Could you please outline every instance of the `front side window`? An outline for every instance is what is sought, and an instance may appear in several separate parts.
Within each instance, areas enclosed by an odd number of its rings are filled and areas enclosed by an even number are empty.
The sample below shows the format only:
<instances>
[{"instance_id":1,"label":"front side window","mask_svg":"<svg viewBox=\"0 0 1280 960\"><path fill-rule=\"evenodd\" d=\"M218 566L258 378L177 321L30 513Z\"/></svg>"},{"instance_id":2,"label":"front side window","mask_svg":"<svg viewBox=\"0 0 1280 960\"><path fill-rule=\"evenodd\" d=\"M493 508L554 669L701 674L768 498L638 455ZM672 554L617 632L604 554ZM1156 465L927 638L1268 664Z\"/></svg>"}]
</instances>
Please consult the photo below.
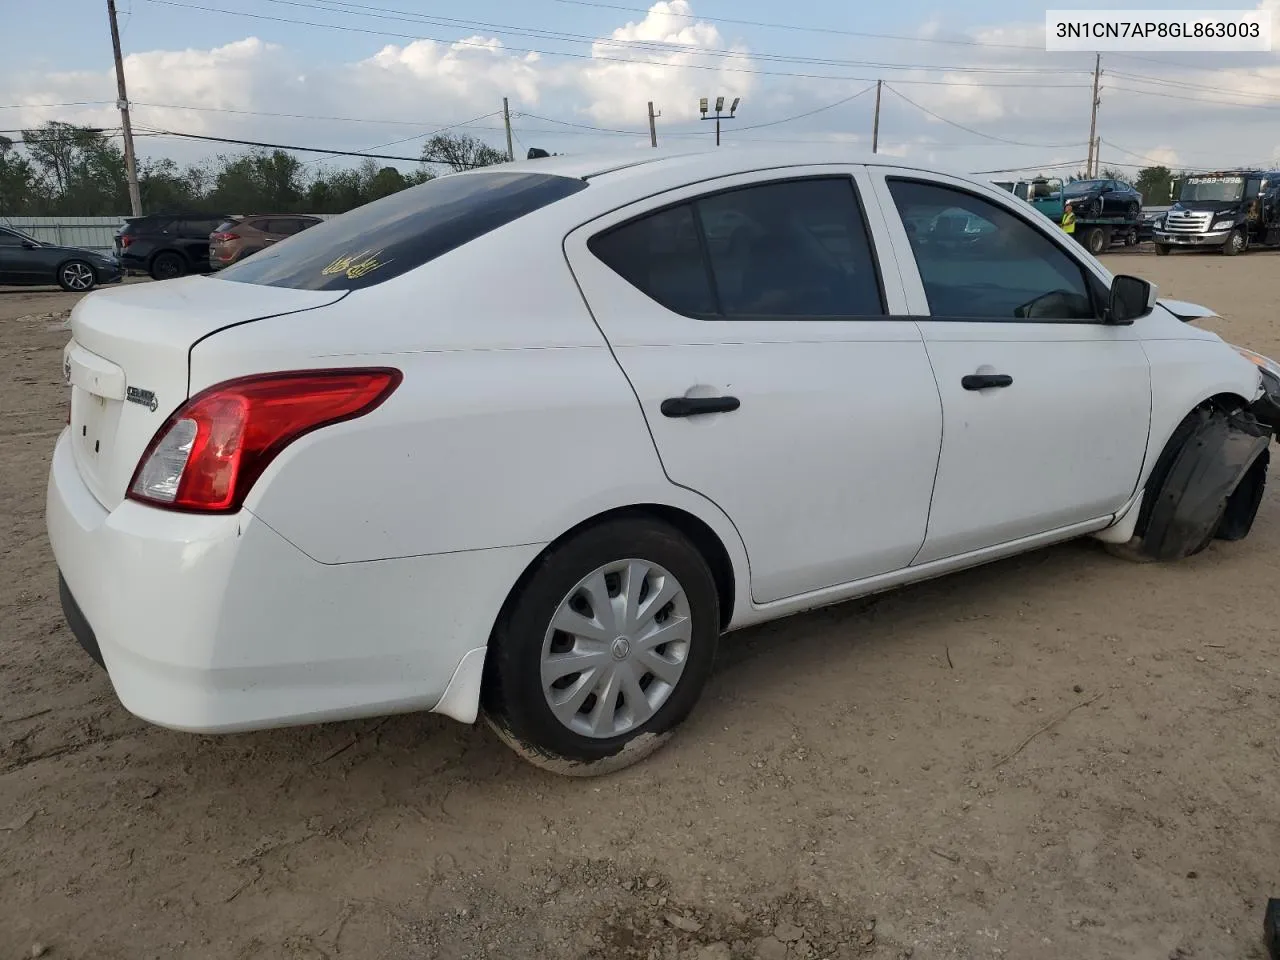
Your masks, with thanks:
<instances>
[{"instance_id":1,"label":"front side window","mask_svg":"<svg viewBox=\"0 0 1280 960\"><path fill-rule=\"evenodd\" d=\"M771 183L719 192L647 215L593 237L588 245L592 252L619 275L669 310L698 319L838 319L883 316L885 312L874 255L852 182L848 177L829 177Z\"/></svg>"},{"instance_id":2,"label":"front side window","mask_svg":"<svg viewBox=\"0 0 1280 960\"><path fill-rule=\"evenodd\" d=\"M540 173L486 171L440 177L380 199L303 231L288 243L276 245L216 273L219 280L311 290L354 290L377 284L414 269L516 219L587 188L587 183L580 179Z\"/></svg>"},{"instance_id":3,"label":"front side window","mask_svg":"<svg viewBox=\"0 0 1280 960\"><path fill-rule=\"evenodd\" d=\"M1096 321L1097 312L1083 268L1041 231L1002 207L962 190L919 181L889 179L889 189L906 228L933 319L947 319L1067 321Z\"/></svg>"},{"instance_id":4,"label":"front side window","mask_svg":"<svg viewBox=\"0 0 1280 960\"><path fill-rule=\"evenodd\" d=\"M23 239L17 235L4 230L0 230L0 246L11 247L20 247L23 243Z\"/></svg>"}]
</instances>

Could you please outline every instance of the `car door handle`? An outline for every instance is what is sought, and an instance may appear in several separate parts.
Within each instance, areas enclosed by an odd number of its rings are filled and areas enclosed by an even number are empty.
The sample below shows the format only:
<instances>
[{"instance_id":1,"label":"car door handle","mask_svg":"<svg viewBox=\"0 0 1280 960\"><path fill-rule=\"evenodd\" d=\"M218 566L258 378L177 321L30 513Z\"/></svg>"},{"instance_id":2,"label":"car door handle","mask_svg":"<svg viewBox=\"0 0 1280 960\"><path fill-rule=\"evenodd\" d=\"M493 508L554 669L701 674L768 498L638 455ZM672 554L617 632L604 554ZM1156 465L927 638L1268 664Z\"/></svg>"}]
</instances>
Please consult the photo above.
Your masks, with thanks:
<instances>
[{"instance_id":1,"label":"car door handle","mask_svg":"<svg viewBox=\"0 0 1280 960\"><path fill-rule=\"evenodd\" d=\"M718 397L679 397L666 399L661 403L660 410L663 415L670 418L678 418L736 411L740 406L739 398L731 396L722 396Z\"/></svg>"},{"instance_id":2,"label":"car door handle","mask_svg":"<svg viewBox=\"0 0 1280 960\"><path fill-rule=\"evenodd\" d=\"M1011 386L1014 380L1010 375L1000 374L972 374L962 377L961 384L965 390L973 391L991 388L1001 388Z\"/></svg>"}]
</instances>

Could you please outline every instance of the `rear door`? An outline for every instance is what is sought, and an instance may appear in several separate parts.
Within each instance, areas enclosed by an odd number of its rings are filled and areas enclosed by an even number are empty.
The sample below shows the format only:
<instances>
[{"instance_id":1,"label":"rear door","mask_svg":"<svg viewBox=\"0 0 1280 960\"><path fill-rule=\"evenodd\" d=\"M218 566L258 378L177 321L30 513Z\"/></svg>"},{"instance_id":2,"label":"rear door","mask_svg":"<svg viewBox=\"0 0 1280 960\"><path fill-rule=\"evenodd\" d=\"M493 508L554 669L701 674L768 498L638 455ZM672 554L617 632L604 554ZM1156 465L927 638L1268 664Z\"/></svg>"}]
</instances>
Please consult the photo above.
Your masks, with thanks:
<instances>
[{"instance_id":1,"label":"rear door","mask_svg":"<svg viewBox=\"0 0 1280 960\"><path fill-rule=\"evenodd\" d=\"M940 402L919 330L911 320L895 319L907 306L894 260L876 255L887 248L880 211L867 197L866 171L851 167L814 167L733 177L663 194L607 215L569 235L565 249L584 296L638 397L668 478L716 502L737 526L749 553L752 597L767 602L907 567L923 541L942 431Z\"/></svg>"},{"instance_id":2,"label":"rear door","mask_svg":"<svg viewBox=\"0 0 1280 960\"><path fill-rule=\"evenodd\" d=\"M1133 326L1109 326L1099 320L1107 286L1065 236L996 193L947 176L883 168L874 176L902 268L907 298L924 336L943 402L944 432L927 538L916 563L924 563L1095 521L1119 510L1135 492L1147 442L1151 397L1149 364ZM905 229L946 213L965 214L983 228L960 238Z\"/></svg>"},{"instance_id":3,"label":"rear door","mask_svg":"<svg viewBox=\"0 0 1280 960\"><path fill-rule=\"evenodd\" d=\"M209 262L209 252L210 236L225 218L220 216L203 218L182 218L177 221L177 231L182 250L192 265L199 267L207 267Z\"/></svg>"}]
</instances>

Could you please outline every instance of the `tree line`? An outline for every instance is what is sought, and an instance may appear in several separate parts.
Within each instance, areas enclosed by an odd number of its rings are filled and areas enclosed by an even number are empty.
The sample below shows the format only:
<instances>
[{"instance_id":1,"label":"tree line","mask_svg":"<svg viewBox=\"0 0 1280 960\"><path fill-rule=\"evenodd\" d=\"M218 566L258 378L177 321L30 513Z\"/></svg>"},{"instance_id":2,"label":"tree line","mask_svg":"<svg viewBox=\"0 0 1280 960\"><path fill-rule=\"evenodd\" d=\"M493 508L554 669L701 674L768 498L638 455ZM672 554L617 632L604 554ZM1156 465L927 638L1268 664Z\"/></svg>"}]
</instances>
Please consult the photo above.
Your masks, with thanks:
<instances>
[{"instance_id":1,"label":"tree line","mask_svg":"<svg viewBox=\"0 0 1280 960\"><path fill-rule=\"evenodd\" d=\"M440 170L459 171L506 161L506 155L472 136L440 133L424 141L419 167L407 173L367 158L354 167L314 167L284 150L250 149L182 167L169 158L140 158L138 164L139 191L144 212L275 213L340 213L435 177ZM0 135L0 216L124 216L131 213L122 147L99 129L51 121L39 128L21 131L20 143Z\"/></svg>"},{"instance_id":2,"label":"tree line","mask_svg":"<svg viewBox=\"0 0 1280 960\"><path fill-rule=\"evenodd\" d=\"M366 158L354 167L314 167L284 150L250 149L182 167L170 158L143 158L138 161L139 188L144 212L202 211L212 213L340 213L433 178L441 170L457 171L504 162L506 155L476 137L440 132L423 142L420 165L408 173ZM38 128L21 131L21 144L0 135L0 216L124 216L130 212L123 150L99 129L51 121ZM1105 167L1098 176L1132 182L1148 205L1170 205L1172 182L1188 175L1159 164L1141 169L1132 180L1122 172ZM1079 171L1066 177L1068 182L1088 177Z\"/></svg>"}]
</instances>

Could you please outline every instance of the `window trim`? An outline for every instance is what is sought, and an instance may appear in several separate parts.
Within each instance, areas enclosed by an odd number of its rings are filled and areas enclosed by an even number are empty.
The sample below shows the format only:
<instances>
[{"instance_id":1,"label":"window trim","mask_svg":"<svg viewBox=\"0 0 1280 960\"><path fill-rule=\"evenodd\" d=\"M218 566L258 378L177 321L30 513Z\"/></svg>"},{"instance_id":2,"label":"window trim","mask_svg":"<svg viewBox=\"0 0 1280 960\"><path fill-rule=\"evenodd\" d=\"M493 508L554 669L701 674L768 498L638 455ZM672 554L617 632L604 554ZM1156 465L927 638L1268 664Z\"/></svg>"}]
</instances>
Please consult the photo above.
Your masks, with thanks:
<instances>
[{"instance_id":1,"label":"window trim","mask_svg":"<svg viewBox=\"0 0 1280 960\"><path fill-rule=\"evenodd\" d=\"M890 211L905 231L905 223L896 202L892 197L891 184L898 182L947 189L993 205L1043 236L1079 269L1095 313L1094 319L1032 318L1002 318L956 315L934 315L931 304L929 314L911 315L912 320L951 323L1034 324L1051 324L1076 327L1093 325L1107 326L1104 316L1108 289L1094 270L1068 247L1075 242L1065 236L1059 238L1032 221L1022 210L996 201L971 188L924 177L884 173L883 180L891 204ZM907 254L923 288L918 260L908 243Z\"/></svg>"},{"instance_id":2,"label":"window trim","mask_svg":"<svg viewBox=\"0 0 1280 960\"><path fill-rule=\"evenodd\" d=\"M674 315L699 322L791 323L876 322L899 319L890 313L883 275L880 253L867 214L866 203L852 172L828 172L811 174L795 174L731 185L652 207L593 233L585 238L584 246L589 254L612 275L635 289L647 300ZM863 229L872 263L878 297L883 313L875 315L809 315L801 316L766 314L747 316L728 316L724 312L704 227L696 205L701 201L736 192L768 186L810 181L845 181L851 190L859 222ZM699 246L713 301L718 309L716 315L698 316L672 310L652 298L648 293L631 283L596 254L592 246L594 241L650 217L682 207L689 206L699 240Z\"/></svg>"}]
</instances>

